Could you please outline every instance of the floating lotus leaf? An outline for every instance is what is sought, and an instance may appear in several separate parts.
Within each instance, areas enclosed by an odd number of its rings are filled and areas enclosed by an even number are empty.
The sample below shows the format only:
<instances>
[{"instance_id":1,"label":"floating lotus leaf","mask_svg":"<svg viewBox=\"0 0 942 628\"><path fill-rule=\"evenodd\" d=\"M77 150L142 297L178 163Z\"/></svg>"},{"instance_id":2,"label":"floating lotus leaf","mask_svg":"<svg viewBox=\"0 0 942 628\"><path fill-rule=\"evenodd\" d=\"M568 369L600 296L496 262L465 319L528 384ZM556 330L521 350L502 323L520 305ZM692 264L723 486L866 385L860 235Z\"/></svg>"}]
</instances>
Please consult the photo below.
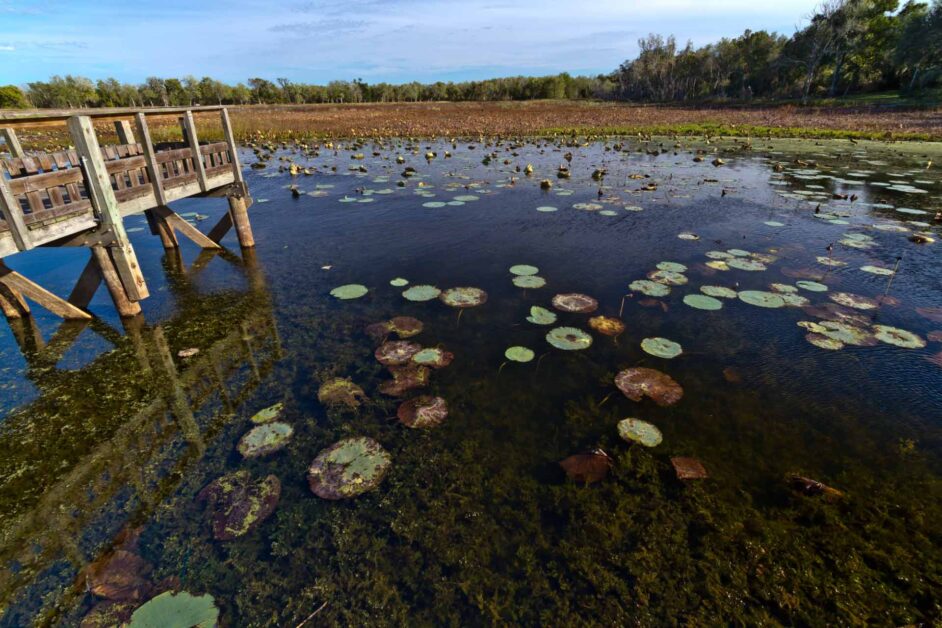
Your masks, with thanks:
<instances>
[{"instance_id":1,"label":"floating lotus leaf","mask_svg":"<svg viewBox=\"0 0 942 628\"><path fill-rule=\"evenodd\" d=\"M377 441L367 437L355 437L342 440L321 451L313 461L308 472L308 480L311 490L320 498L335 500L355 497L377 487L385 476L391 465L391 459L389 455Z\"/></svg>"},{"instance_id":2,"label":"floating lotus leaf","mask_svg":"<svg viewBox=\"0 0 942 628\"><path fill-rule=\"evenodd\" d=\"M484 304L487 300L487 294L484 290L474 287L458 287L448 289L441 293L440 300L447 305L457 308L466 308L475 307Z\"/></svg>"},{"instance_id":3,"label":"floating lotus leaf","mask_svg":"<svg viewBox=\"0 0 942 628\"><path fill-rule=\"evenodd\" d=\"M629 286L632 291L639 292L648 296L655 297L662 297L668 295L670 292L671 288L667 285L646 279L633 281Z\"/></svg>"},{"instance_id":4,"label":"floating lotus leaf","mask_svg":"<svg viewBox=\"0 0 942 628\"><path fill-rule=\"evenodd\" d=\"M778 283L774 283L770 285L770 289L775 292L781 294L793 294L798 292L798 288L794 286L787 284Z\"/></svg>"},{"instance_id":5,"label":"floating lotus leaf","mask_svg":"<svg viewBox=\"0 0 942 628\"><path fill-rule=\"evenodd\" d=\"M701 238L694 233L685 232L678 234L677 238L684 240L698 240Z\"/></svg>"},{"instance_id":6,"label":"floating lotus leaf","mask_svg":"<svg viewBox=\"0 0 942 628\"><path fill-rule=\"evenodd\" d=\"M392 366L388 367L394 379L382 382L379 386L379 391L383 394L396 397L402 396L407 392L414 389L424 387L428 385L430 370L428 367L418 365L413 363L405 366Z\"/></svg>"},{"instance_id":7,"label":"floating lotus leaf","mask_svg":"<svg viewBox=\"0 0 942 628\"><path fill-rule=\"evenodd\" d=\"M705 253L705 256L711 259L718 260L727 260L733 258L734 256L724 251L709 251Z\"/></svg>"},{"instance_id":8,"label":"floating lotus leaf","mask_svg":"<svg viewBox=\"0 0 942 628\"><path fill-rule=\"evenodd\" d=\"M656 265L657 269L670 272L682 273L686 271L687 267L683 264L669 261L665 261L659 263Z\"/></svg>"},{"instance_id":9,"label":"floating lotus leaf","mask_svg":"<svg viewBox=\"0 0 942 628\"><path fill-rule=\"evenodd\" d=\"M682 353L682 348L680 344L664 338L658 337L646 338L641 342L641 348L649 354L666 359L672 359Z\"/></svg>"},{"instance_id":10,"label":"floating lotus leaf","mask_svg":"<svg viewBox=\"0 0 942 628\"><path fill-rule=\"evenodd\" d=\"M141 600L151 591L152 586L147 577L152 570L152 565L138 555L121 549L109 553L104 557L89 564L85 571L86 588L96 596L110 600L122 601L129 600Z\"/></svg>"},{"instance_id":11,"label":"floating lotus leaf","mask_svg":"<svg viewBox=\"0 0 942 628\"><path fill-rule=\"evenodd\" d=\"M633 418L627 418L618 422L617 427L619 435L625 441L638 443L646 447L654 447L658 445L662 442L663 438L659 429L652 424L642 420Z\"/></svg>"},{"instance_id":12,"label":"floating lotus leaf","mask_svg":"<svg viewBox=\"0 0 942 628\"><path fill-rule=\"evenodd\" d=\"M612 465L611 458L603 451L598 449L591 452L572 455L563 460L559 463L569 478L577 482L589 484L603 480L607 475Z\"/></svg>"},{"instance_id":13,"label":"floating lotus leaf","mask_svg":"<svg viewBox=\"0 0 942 628\"><path fill-rule=\"evenodd\" d=\"M879 302L872 298L845 292L835 292L828 295L830 299L839 304L844 306L862 310L871 310L879 307Z\"/></svg>"},{"instance_id":14,"label":"floating lotus leaf","mask_svg":"<svg viewBox=\"0 0 942 628\"><path fill-rule=\"evenodd\" d=\"M329 406L345 405L351 408L357 408L366 397L363 389L348 379L342 378L334 378L324 382L320 387L318 391L318 399L320 403Z\"/></svg>"},{"instance_id":15,"label":"floating lotus leaf","mask_svg":"<svg viewBox=\"0 0 942 628\"><path fill-rule=\"evenodd\" d=\"M827 286L818 282L813 281L809 280L800 280L796 282L796 286L805 290L815 292L825 292L829 289Z\"/></svg>"},{"instance_id":16,"label":"floating lotus leaf","mask_svg":"<svg viewBox=\"0 0 942 628\"><path fill-rule=\"evenodd\" d=\"M270 475L258 481L254 480L248 470L239 470L216 479L198 493L197 500L206 502L211 513L213 535L216 540L228 541L248 533L273 513L280 498L281 484L276 476Z\"/></svg>"},{"instance_id":17,"label":"floating lotus leaf","mask_svg":"<svg viewBox=\"0 0 942 628\"><path fill-rule=\"evenodd\" d=\"M820 334L828 330L820 324L816 322L810 321L799 321L795 324L813 333Z\"/></svg>"},{"instance_id":18,"label":"floating lotus leaf","mask_svg":"<svg viewBox=\"0 0 942 628\"><path fill-rule=\"evenodd\" d=\"M129 628L210 628L218 624L219 611L211 595L194 596L186 592L173 593L169 590L155 597L134 611L130 620Z\"/></svg>"},{"instance_id":19,"label":"floating lotus leaf","mask_svg":"<svg viewBox=\"0 0 942 628\"><path fill-rule=\"evenodd\" d=\"M752 254L748 251L740 249L730 249L726 251L730 255L734 257L746 257Z\"/></svg>"},{"instance_id":20,"label":"floating lotus leaf","mask_svg":"<svg viewBox=\"0 0 942 628\"><path fill-rule=\"evenodd\" d=\"M701 462L695 458L683 457L672 457L671 462L674 467L676 476L679 480L704 479L708 477L707 472Z\"/></svg>"},{"instance_id":21,"label":"floating lotus leaf","mask_svg":"<svg viewBox=\"0 0 942 628\"><path fill-rule=\"evenodd\" d=\"M660 406L669 406L679 401L683 395L683 389L675 380L668 375L655 369L640 367L625 369L615 376L615 385L625 396L634 401L641 401L644 396L649 397Z\"/></svg>"},{"instance_id":22,"label":"floating lotus leaf","mask_svg":"<svg viewBox=\"0 0 942 628\"><path fill-rule=\"evenodd\" d=\"M525 289L536 289L544 287L546 283L545 279L541 277L533 275L527 275L523 276L515 276L512 280L513 284L517 287Z\"/></svg>"},{"instance_id":23,"label":"floating lotus leaf","mask_svg":"<svg viewBox=\"0 0 942 628\"><path fill-rule=\"evenodd\" d=\"M754 259L733 258L728 260L727 261L727 265L732 268L747 271L763 271L767 269L766 265Z\"/></svg>"},{"instance_id":24,"label":"floating lotus leaf","mask_svg":"<svg viewBox=\"0 0 942 628\"><path fill-rule=\"evenodd\" d=\"M552 304L557 310L574 313L590 313L594 311L598 308L598 302L593 298L583 294L577 293L565 293L555 295L552 300Z\"/></svg>"},{"instance_id":25,"label":"floating lotus leaf","mask_svg":"<svg viewBox=\"0 0 942 628\"><path fill-rule=\"evenodd\" d=\"M705 266L714 270L722 271L726 271L730 270L730 268L726 261L720 260L714 260L706 263L705 262Z\"/></svg>"},{"instance_id":26,"label":"floating lotus leaf","mask_svg":"<svg viewBox=\"0 0 942 628\"><path fill-rule=\"evenodd\" d=\"M804 307L810 304L810 300L802 295L790 293L780 295L782 298L786 305L792 307Z\"/></svg>"},{"instance_id":27,"label":"floating lotus leaf","mask_svg":"<svg viewBox=\"0 0 942 628\"><path fill-rule=\"evenodd\" d=\"M625 330L625 326L623 322L617 318L602 316L596 316L589 319L588 324L594 330L604 335L611 336L616 336L620 334Z\"/></svg>"},{"instance_id":28,"label":"floating lotus leaf","mask_svg":"<svg viewBox=\"0 0 942 628\"><path fill-rule=\"evenodd\" d=\"M509 360L524 363L532 361L535 356L534 352L529 348L521 346L511 346L505 352L505 357Z\"/></svg>"},{"instance_id":29,"label":"floating lotus leaf","mask_svg":"<svg viewBox=\"0 0 942 628\"><path fill-rule=\"evenodd\" d=\"M426 348L422 349L413 355L411 359L413 363L434 368L442 368L447 366L454 360L454 354L439 348L432 348Z\"/></svg>"},{"instance_id":30,"label":"floating lotus leaf","mask_svg":"<svg viewBox=\"0 0 942 628\"><path fill-rule=\"evenodd\" d=\"M409 288L402 293L402 296L408 300L416 302L423 302L432 300L438 298L441 293L441 290L434 286L428 285L417 285Z\"/></svg>"},{"instance_id":31,"label":"floating lotus leaf","mask_svg":"<svg viewBox=\"0 0 942 628\"><path fill-rule=\"evenodd\" d=\"M700 287L701 292L711 297L718 298L732 299L736 298L738 293L734 290L726 287L720 286L705 285Z\"/></svg>"},{"instance_id":32,"label":"floating lotus leaf","mask_svg":"<svg viewBox=\"0 0 942 628\"><path fill-rule=\"evenodd\" d=\"M368 290L365 286L358 284L348 284L332 289L329 293L337 299L346 300L359 298L367 294Z\"/></svg>"},{"instance_id":33,"label":"floating lotus leaf","mask_svg":"<svg viewBox=\"0 0 942 628\"><path fill-rule=\"evenodd\" d=\"M404 402L398 408L397 415L401 423L411 428L429 428L436 427L442 423L448 415L447 403L443 398L424 395Z\"/></svg>"},{"instance_id":34,"label":"floating lotus leaf","mask_svg":"<svg viewBox=\"0 0 942 628\"><path fill-rule=\"evenodd\" d=\"M781 295L772 292L758 291L742 291L738 293L739 299L748 304L760 307L769 308L777 308L785 306L785 302Z\"/></svg>"},{"instance_id":35,"label":"floating lotus leaf","mask_svg":"<svg viewBox=\"0 0 942 628\"><path fill-rule=\"evenodd\" d=\"M873 327L875 331L874 335L877 340L900 347L913 349L914 348L922 348L926 346L926 341L919 336L909 331L881 324L875 324Z\"/></svg>"},{"instance_id":36,"label":"floating lotus leaf","mask_svg":"<svg viewBox=\"0 0 942 628\"><path fill-rule=\"evenodd\" d=\"M840 341L846 345L863 346L876 346L877 340L869 329L844 322L827 320L820 323L820 327L823 327L825 331L816 332L822 335Z\"/></svg>"},{"instance_id":37,"label":"floating lotus leaf","mask_svg":"<svg viewBox=\"0 0 942 628\"><path fill-rule=\"evenodd\" d=\"M283 409L284 403L280 402L261 410L251 417L251 422L258 424L266 423L274 420L279 417Z\"/></svg>"},{"instance_id":38,"label":"floating lotus leaf","mask_svg":"<svg viewBox=\"0 0 942 628\"><path fill-rule=\"evenodd\" d=\"M592 337L587 333L577 328L571 327L558 327L551 330L547 333L546 338L548 343L557 348L564 350L579 350L586 349L592 345Z\"/></svg>"},{"instance_id":39,"label":"floating lotus leaf","mask_svg":"<svg viewBox=\"0 0 942 628\"><path fill-rule=\"evenodd\" d=\"M238 451L246 458L260 457L281 450L287 443L293 434L293 429L290 424L275 421L254 427L241 438L237 446Z\"/></svg>"},{"instance_id":40,"label":"floating lotus leaf","mask_svg":"<svg viewBox=\"0 0 942 628\"><path fill-rule=\"evenodd\" d=\"M804 337L808 342L820 348L830 350L839 350L844 348L844 343L838 340L816 333L809 333Z\"/></svg>"},{"instance_id":41,"label":"floating lotus leaf","mask_svg":"<svg viewBox=\"0 0 942 628\"><path fill-rule=\"evenodd\" d=\"M688 282L688 278L681 273L667 270L657 270L655 271L651 271L647 276L649 280L671 286L678 286L686 284Z\"/></svg>"},{"instance_id":42,"label":"floating lotus leaf","mask_svg":"<svg viewBox=\"0 0 942 628\"><path fill-rule=\"evenodd\" d=\"M403 278L398 277L393 279L389 282L391 286L398 287L403 287L409 284L409 281Z\"/></svg>"},{"instance_id":43,"label":"floating lotus leaf","mask_svg":"<svg viewBox=\"0 0 942 628\"><path fill-rule=\"evenodd\" d=\"M530 310L530 316L528 316L526 320L534 324L541 325L550 325L555 323L557 319L557 315L551 311L539 306L532 306Z\"/></svg>"},{"instance_id":44,"label":"floating lotus leaf","mask_svg":"<svg viewBox=\"0 0 942 628\"><path fill-rule=\"evenodd\" d=\"M535 275L540 271L537 267L530 265L522 264L511 266L509 272L514 275L521 276Z\"/></svg>"},{"instance_id":45,"label":"floating lotus leaf","mask_svg":"<svg viewBox=\"0 0 942 628\"><path fill-rule=\"evenodd\" d=\"M723 305L721 301L713 297L700 294L689 294L684 296L683 301L685 304L696 309L705 310L717 310L721 309Z\"/></svg>"},{"instance_id":46,"label":"floating lotus leaf","mask_svg":"<svg viewBox=\"0 0 942 628\"><path fill-rule=\"evenodd\" d=\"M833 267L837 267L846 266L848 262L845 262L828 257L824 256L819 256L815 259L820 263L827 266Z\"/></svg>"},{"instance_id":47,"label":"floating lotus leaf","mask_svg":"<svg viewBox=\"0 0 942 628\"><path fill-rule=\"evenodd\" d=\"M405 364L410 361L413 355L422 349L421 345L407 341L391 341L383 343L374 353L376 360L385 366L397 366Z\"/></svg>"},{"instance_id":48,"label":"floating lotus leaf","mask_svg":"<svg viewBox=\"0 0 942 628\"><path fill-rule=\"evenodd\" d=\"M872 265L867 265L860 267L862 271L877 275L888 276L894 274L894 270L888 268Z\"/></svg>"}]
</instances>

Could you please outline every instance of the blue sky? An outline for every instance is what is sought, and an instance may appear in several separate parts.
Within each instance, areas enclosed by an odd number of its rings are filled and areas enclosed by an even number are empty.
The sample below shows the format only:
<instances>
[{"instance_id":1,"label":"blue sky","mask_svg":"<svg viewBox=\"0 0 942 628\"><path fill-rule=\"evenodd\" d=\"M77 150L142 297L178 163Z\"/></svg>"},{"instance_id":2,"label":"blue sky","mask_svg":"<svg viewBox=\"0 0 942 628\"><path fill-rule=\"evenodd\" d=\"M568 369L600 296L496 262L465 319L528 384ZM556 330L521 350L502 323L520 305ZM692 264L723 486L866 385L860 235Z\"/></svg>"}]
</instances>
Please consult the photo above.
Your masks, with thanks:
<instances>
[{"instance_id":1,"label":"blue sky","mask_svg":"<svg viewBox=\"0 0 942 628\"><path fill-rule=\"evenodd\" d=\"M278 0L274 2L246 0L0 0L0 84L43 80L54 74L77 74L96 79L110 76L138 83L148 76L208 75L232 83L256 76L315 83L360 77L369 82L393 82L477 79L522 74L593 74L610 71L637 52L637 39L651 32L675 34L681 43L689 39L698 45L741 33L745 28L775 30L789 35L817 4L812 0L656 0L567 0Z\"/></svg>"}]
</instances>

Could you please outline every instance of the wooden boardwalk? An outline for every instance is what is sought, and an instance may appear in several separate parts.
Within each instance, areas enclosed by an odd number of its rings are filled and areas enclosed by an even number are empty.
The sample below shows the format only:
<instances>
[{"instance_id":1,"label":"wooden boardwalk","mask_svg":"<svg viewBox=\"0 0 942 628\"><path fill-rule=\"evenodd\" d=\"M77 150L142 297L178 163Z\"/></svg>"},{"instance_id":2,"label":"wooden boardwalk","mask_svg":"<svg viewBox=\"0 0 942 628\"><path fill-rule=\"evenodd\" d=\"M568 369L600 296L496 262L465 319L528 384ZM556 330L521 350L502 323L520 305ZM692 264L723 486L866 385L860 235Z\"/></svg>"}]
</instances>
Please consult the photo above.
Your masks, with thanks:
<instances>
[{"instance_id":1,"label":"wooden boardwalk","mask_svg":"<svg viewBox=\"0 0 942 628\"><path fill-rule=\"evenodd\" d=\"M0 307L9 320L30 315L28 299L66 319L89 319L88 304L101 283L105 284L121 316L130 317L141 313L139 302L148 296L148 289L123 224L123 217L145 212L152 234L160 236L165 249L177 248L180 234L204 248L218 248L222 237L234 226L243 249L255 246L247 210L252 202L243 178L227 110L221 106L177 109L113 110L75 114L32 115L0 114L0 209ZM89 260L69 298L59 297L4 265L3 258L38 247L79 246L91 249ZM229 211L209 233L204 234L168 207L173 201L192 196L226 196L229 201ZM16 132L20 129L57 127L67 127L74 148L56 152L24 152ZM152 144L147 117L179 116L184 142L173 144ZM220 116L225 140L213 143L199 142L196 118L206 115ZM95 128L113 122L119 144L100 146Z\"/></svg>"}]
</instances>

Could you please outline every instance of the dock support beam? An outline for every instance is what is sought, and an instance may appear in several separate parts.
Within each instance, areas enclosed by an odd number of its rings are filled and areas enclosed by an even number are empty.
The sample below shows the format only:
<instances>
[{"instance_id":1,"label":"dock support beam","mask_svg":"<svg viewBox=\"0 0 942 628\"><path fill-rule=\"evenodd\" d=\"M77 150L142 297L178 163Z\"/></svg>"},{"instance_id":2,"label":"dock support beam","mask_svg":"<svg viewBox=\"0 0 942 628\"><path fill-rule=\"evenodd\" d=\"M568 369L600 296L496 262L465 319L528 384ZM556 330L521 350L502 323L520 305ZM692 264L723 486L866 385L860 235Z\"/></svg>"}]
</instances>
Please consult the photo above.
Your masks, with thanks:
<instances>
[{"instance_id":1,"label":"dock support beam","mask_svg":"<svg viewBox=\"0 0 942 628\"><path fill-rule=\"evenodd\" d=\"M138 302L130 300L118 272L117 266L108 247L98 245L90 247L101 277L104 282L120 316L124 318L133 317L141 313L141 307Z\"/></svg>"}]
</instances>

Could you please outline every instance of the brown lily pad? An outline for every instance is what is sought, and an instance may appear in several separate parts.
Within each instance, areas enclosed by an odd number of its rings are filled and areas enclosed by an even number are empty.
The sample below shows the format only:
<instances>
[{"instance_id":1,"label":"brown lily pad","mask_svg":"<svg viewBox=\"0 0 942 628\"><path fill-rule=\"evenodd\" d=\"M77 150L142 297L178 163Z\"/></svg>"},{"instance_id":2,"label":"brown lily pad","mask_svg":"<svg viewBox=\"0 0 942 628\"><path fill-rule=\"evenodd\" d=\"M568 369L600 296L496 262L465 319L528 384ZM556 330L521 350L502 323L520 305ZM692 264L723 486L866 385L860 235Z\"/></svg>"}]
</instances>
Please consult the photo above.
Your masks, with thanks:
<instances>
[{"instance_id":1,"label":"brown lily pad","mask_svg":"<svg viewBox=\"0 0 942 628\"><path fill-rule=\"evenodd\" d=\"M313 461L308 472L308 480L311 490L318 496L325 499L336 500L354 497L373 489L381 482L391 465L391 457L376 440L366 437L355 437L342 440L321 451Z\"/></svg>"},{"instance_id":2,"label":"brown lily pad","mask_svg":"<svg viewBox=\"0 0 942 628\"><path fill-rule=\"evenodd\" d=\"M677 402L683 397L683 389L672 377L658 370L644 367L637 367L624 370L618 373L615 378L615 385L620 390L630 399L634 401L641 401L644 396L651 398L657 405L668 406Z\"/></svg>"},{"instance_id":3,"label":"brown lily pad","mask_svg":"<svg viewBox=\"0 0 942 628\"><path fill-rule=\"evenodd\" d=\"M383 394L396 397L400 397L410 390L427 386L429 381L430 369L424 366L413 364L402 366L390 366L389 370L394 379L382 382L379 386L379 391Z\"/></svg>"},{"instance_id":4,"label":"brown lily pad","mask_svg":"<svg viewBox=\"0 0 942 628\"><path fill-rule=\"evenodd\" d=\"M411 428L429 428L436 427L442 423L448 415L447 403L443 398L423 395L404 402L398 408L397 415L401 423Z\"/></svg>"},{"instance_id":5,"label":"brown lily pad","mask_svg":"<svg viewBox=\"0 0 942 628\"><path fill-rule=\"evenodd\" d=\"M689 457L672 457L671 462L675 470L677 478L681 480L704 479L708 477L707 471L698 459Z\"/></svg>"},{"instance_id":6,"label":"brown lily pad","mask_svg":"<svg viewBox=\"0 0 942 628\"><path fill-rule=\"evenodd\" d=\"M552 300L552 304L556 309L564 312L577 313L590 313L595 311L598 307L598 302L590 296L578 293L565 293L555 295Z\"/></svg>"},{"instance_id":7,"label":"brown lily pad","mask_svg":"<svg viewBox=\"0 0 942 628\"><path fill-rule=\"evenodd\" d=\"M115 550L89 565L85 573L86 585L89 591L99 597L115 601L141 600L146 598L152 589L152 584L147 578L152 569L151 564L136 554L125 550Z\"/></svg>"},{"instance_id":8,"label":"brown lily pad","mask_svg":"<svg viewBox=\"0 0 942 628\"><path fill-rule=\"evenodd\" d=\"M611 458L602 449L597 449L590 452L577 454L568 457L559 463L569 478L577 482L589 484L604 480L612 466Z\"/></svg>"},{"instance_id":9,"label":"brown lily pad","mask_svg":"<svg viewBox=\"0 0 942 628\"><path fill-rule=\"evenodd\" d=\"M133 612L140 602L130 601L121 602L109 600L104 600L94 605L82 619L81 623L79 624L80 628L111 628L115 626L122 626L127 625Z\"/></svg>"},{"instance_id":10,"label":"brown lily pad","mask_svg":"<svg viewBox=\"0 0 942 628\"><path fill-rule=\"evenodd\" d=\"M324 382L320 387L318 391L318 399L320 403L329 406L336 406L343 405L353 408L358 408L366 398L364 390L347 378L334 378Z\"/></svg>"},{"instance_id":11,"label":"brown lily pad","mask_svg":"<svg viewBox=\"0 0 942 628\"><path fill-rule=\"evenodd\" d=\"M280 498L281 484L275 474L256 481L247 470L241 470L220 477L209 484L197 495L197 500L207 502L211 517L214 538L221 541L233 540L253 530L274 512Z\"/></svg>"},{"instance_id":12,"label":"brown lily pad","mask_svg":"<svg viewBox=\"0 0 942 628\"><path fill-rule=\"evenodd\" d=\"M366 333L373 338L377 340L383 340L390 334L395 334L401 339L406 339L417 335L423 331L424 326L421 321L413 317L407 316L396 316L389 320L369 325L366 329Z\"/></svg>"},{"instance_id":13,"label":"brown lily pad","mask_svg":"<svg viewBox=\"0 0 942 628\"><path fill-rule=\"evenodd\" d=\"M383 343L374 353L377 360L382 364L388 366L400 366L409 362L414 354L422 349L421 345L407 341L392 341Z\"/></svg>"},{"instance_id":14,"label":"brown lily pad","mask_svg":"<svg viewBox=\"0 0 942 628\"><path fill-rule=\"evenodd\" d=\"M625 326L623 322L618 318L602 316L596 316L589 319L588 324L590 328L604 335L611 336L616 336L624 332Z\"/></svg>"}]
</instances>

